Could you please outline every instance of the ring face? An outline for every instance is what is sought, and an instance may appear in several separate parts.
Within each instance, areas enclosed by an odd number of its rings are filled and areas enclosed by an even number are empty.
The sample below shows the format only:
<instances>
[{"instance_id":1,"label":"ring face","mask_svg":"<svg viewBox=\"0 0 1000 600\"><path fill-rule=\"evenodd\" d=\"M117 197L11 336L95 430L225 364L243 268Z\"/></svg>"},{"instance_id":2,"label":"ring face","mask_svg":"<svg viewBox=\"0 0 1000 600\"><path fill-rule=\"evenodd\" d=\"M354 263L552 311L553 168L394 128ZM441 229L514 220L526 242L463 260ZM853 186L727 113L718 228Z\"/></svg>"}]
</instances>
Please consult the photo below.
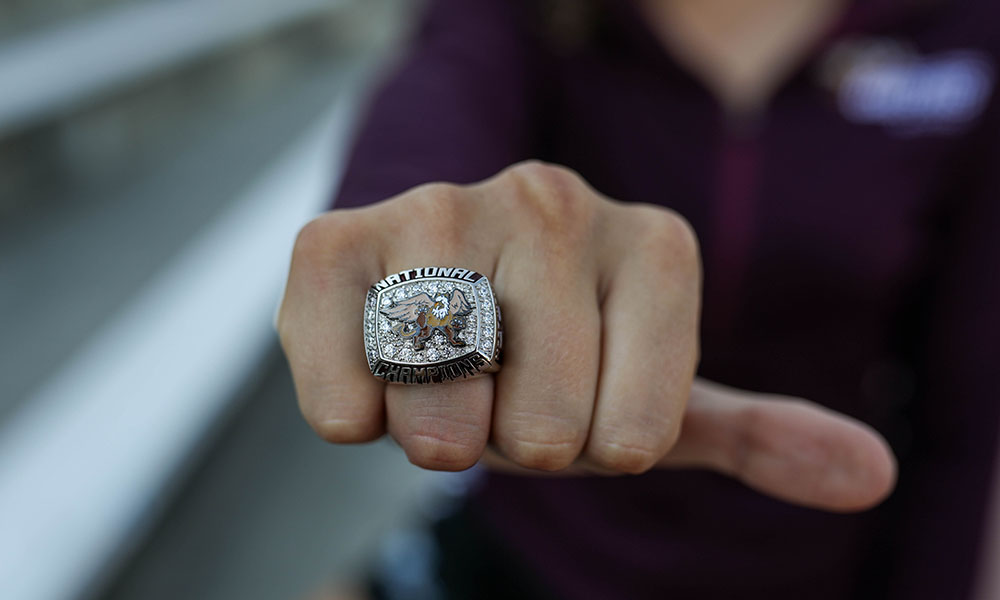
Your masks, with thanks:
<instances>
[{"instance_id":1,"label":"ring face","mask_svg":"<svg viewBox=\"0 0 1000 600\"><path fill-rule=\"evenodd\" d=\"M440 267L422 267L408 270L389 276L373 285L367 295L364 317L364 337L367 359L373 375L391 383L413 384L436 383L471 377L500 369L498 360L502 346L502 323L494 292L486 276L467 269Z\"/></svg>"}]
</instances>

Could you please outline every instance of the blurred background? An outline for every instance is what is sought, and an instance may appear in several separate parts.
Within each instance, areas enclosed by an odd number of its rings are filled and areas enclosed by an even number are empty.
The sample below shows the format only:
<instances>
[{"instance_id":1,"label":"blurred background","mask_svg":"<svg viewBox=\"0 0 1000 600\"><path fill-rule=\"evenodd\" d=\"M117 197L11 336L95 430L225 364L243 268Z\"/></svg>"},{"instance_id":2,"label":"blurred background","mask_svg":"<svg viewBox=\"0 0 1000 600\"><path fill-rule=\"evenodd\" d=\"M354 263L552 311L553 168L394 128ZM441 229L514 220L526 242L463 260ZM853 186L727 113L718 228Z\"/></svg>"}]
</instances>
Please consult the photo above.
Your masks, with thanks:
<instances>
[{"instance_id":1,"label":"blurred background","mask_svg":"<svg viewBox=\"0 0 1000 600\"><path fill-rule=\"evenodd\" d=\"M367 89L404 47L420 0L0 0L0 600L300 599L327 581L348 581L363 568L393 568L402 582L412 565L396 560L421 543L420 524L470 484L475 475L419 472L387 441L360 447L331 447L314 436L298 414L291 381L272 326L298 227L328 205ZM1000 557L1000 517L994 522L992 557ZM989 590L1000 590L1000 568L987 573Z\"/></svg>"},{"instance_id":2,"label":"blurred background","mask_svg":"<svg viewBox=\"0 0 1000 600\"><path fill-rule=\"evenodd\" d=\"M8 0L0 3L0 598L7 600L209 598L300 598L327 579L343 579L375 556L377 540L419 518L461 480L420 473L389 443L337 449L318 440L301 420L272 326L296 229L329 203L356 115L374 75L393 59L413 22L414 0Z\"/></svg>"}]
</instances>

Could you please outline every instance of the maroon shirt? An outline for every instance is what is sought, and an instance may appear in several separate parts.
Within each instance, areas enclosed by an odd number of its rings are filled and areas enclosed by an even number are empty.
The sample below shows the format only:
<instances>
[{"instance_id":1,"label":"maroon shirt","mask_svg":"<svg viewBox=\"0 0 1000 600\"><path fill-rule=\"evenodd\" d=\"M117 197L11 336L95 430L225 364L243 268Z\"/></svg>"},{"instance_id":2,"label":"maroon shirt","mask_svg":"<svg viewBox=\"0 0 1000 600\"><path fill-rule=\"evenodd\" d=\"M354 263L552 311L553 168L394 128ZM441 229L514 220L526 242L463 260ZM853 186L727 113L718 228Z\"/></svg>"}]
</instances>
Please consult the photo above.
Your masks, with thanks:
<instances>
[{"instance_id":1,"label":"maroon shirt","mask_svg":"<svg viewBox=\"0 0 1000 600\"><path fill-rule=\"evenodd\" d=\"M474 513L560 597L575 599L962 599L969 595L981 540L1000 417L1000 104L994 87L1000 50L1000 3L989 0L859 2L753 121L731 122L703 85L668 55L628 2L606 2L599 25L584 43L566 47L541 34L528 3L511 0L435 0L411 52L374 100L339 194L338 206L368 205L427 181L474 182L526 157L570 165L609 197L668 205L691 221L702 243L705 277L700 376L745 389L802 396L862 419L887 435L901 461L900 486L885 505L862 514L839 515L787 505L709 471L657 471L636 477L552 479L490 475L472 501Z\"/></svg>"}]
</instances>

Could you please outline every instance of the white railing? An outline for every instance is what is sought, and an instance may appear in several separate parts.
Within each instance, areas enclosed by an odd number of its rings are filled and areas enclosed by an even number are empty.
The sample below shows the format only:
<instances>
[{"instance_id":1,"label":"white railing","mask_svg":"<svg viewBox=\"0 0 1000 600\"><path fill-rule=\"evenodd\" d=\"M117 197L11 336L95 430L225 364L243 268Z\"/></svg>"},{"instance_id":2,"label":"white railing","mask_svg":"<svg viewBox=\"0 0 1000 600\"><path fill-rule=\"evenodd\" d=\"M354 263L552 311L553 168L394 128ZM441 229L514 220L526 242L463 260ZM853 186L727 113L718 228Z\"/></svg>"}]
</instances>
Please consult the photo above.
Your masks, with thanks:
<instances>
[{"instance_id":1,"label":"white railing","mask_svg":"<svg viewBox=\"0 0 1000 600\"><path fill-rule=\"evenodd\" d=\"M333 184L355 110L353 97L347 96L315 123L199 238L192 243L126 308L98 333L0 428L0 599L61 600L85 597L106 578L161 505L160 495L274 344L272 319L283 284L297 227L322 208Z\"/></svg>"},{"instance_id":2,"label":"white railing","mask_svg":"<svg viewBox=\"0 0 1000 600\"><path fill-rule=\"evenodd\" d=\"M211 53L246 38L349 4L349 0L158 0L113 7L82 19L0 44L0 139L14 131L80 106L143 79Z\"/></svg>"}]
</instances>

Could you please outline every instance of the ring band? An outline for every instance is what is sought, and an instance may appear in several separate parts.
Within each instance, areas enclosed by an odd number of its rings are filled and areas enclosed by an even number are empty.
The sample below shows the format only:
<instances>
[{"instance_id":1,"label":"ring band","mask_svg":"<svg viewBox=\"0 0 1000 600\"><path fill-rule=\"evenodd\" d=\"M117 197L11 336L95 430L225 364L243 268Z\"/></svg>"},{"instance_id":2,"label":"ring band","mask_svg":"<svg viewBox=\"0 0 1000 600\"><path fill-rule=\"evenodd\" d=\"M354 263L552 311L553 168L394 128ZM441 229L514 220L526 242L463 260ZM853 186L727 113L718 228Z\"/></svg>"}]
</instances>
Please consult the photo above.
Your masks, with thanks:
<instances>
[{"instance_id":1,"label":"ring band","mask_svg":"<svg viewBox=\"0 0 1000 600\"><path fill-rule=\"evenodd\" d=\"M499 370L503 338L501 314L495 294L487 277L469 269L446 267L423 267L406 270L389 276L373 285L368 292L364 314L364 341L368 363L373 375L390 383L411 384L439 383L472 377Z\"/></svg>"}]
</instances>

